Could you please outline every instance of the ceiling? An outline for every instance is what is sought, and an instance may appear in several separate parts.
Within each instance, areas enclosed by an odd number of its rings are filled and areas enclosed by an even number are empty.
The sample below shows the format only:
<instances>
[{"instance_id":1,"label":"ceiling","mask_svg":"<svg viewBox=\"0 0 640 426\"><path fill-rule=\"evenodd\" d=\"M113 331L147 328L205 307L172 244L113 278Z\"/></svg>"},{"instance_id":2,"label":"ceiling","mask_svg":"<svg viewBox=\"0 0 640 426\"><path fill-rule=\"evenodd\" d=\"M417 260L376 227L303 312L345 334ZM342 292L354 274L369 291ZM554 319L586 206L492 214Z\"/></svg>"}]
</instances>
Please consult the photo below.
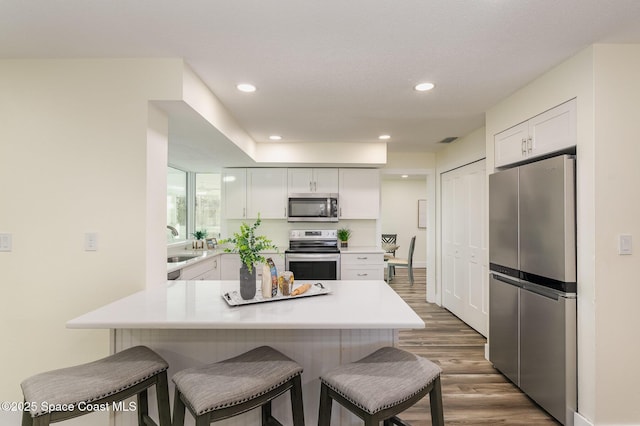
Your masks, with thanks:
<instances>
[{"instance_id":1,"label":"ceiling","mask_svg":"<svg viewBox=\"0 0 640 426\"><path fill-rule=\"evenodd\" d=\"M202 0L0 0L0 58L67 57L181 57L188 63L257 143L269 143L268 135L281 134L284 142L373 142L382 134L389 134L388 151L437 151L443 138L465 135L484 125L484 112L509 94L592 43L603 42L619 43L640 42L640 0L242 0L224 1ZM195 127L199 140L222 136L196 125L188 125L175 116L173 138L183 138L181 152L186 157L199 157L189 154L189 128ZM238 82L251 82L259 88L254 94L240 93L235 87ZM437 85L431 92L415 92L414 84L429 80ZM197 154L203 147L191 151Z\"/></svg>"}]
</instances>

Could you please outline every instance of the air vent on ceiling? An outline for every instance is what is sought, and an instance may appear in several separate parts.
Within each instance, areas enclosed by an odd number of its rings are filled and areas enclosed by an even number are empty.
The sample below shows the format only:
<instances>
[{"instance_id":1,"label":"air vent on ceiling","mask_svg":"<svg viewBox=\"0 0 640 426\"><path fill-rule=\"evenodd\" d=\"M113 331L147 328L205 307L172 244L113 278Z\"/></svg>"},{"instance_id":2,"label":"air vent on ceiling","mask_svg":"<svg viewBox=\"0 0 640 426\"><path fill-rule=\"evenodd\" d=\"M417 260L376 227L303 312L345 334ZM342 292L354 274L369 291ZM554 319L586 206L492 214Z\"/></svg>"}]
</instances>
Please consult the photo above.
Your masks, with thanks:
<instances>
[{"instance_id":1,"label":"air vent on ceiling","mask_svg":"<svg viewBox=\"0 0 640 426\"><path fill-rule=\"evenodd\" d=\"M447 137L438 142L440 143L444 143L447 144L452 142L458 138L456 137Z\"/></svg>"}]
</instances>

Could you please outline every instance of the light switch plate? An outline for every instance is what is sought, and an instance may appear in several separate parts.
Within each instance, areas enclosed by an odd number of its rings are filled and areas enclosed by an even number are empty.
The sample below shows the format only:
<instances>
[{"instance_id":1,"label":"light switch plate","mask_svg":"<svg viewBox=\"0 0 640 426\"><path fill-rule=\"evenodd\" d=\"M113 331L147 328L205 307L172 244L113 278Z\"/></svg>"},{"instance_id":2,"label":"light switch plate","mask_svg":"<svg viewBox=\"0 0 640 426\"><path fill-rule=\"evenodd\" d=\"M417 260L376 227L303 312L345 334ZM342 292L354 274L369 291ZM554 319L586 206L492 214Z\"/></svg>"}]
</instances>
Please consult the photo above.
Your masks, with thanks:
<instances>
[{"instance_id":1,"label":"light switch plate","mask_svg":"<svg viewBox=\"0 0 640 426\"><path fill-rule=\"evenodd\" d=\"M7 252L13 251L12 250L12 234L10 233L0 233L0 251Z\"/></svg>"},{"instance_id":2,"label":"light switch plate","mask_svg":"<svg viewBox=\"0 0 640 426\"><path fill-rule=\"evenodd\" d=\"M98 238L97 233L85 233L85 238L84 247L85 251L97 251L98 249Z\"/></svg>"},{"instance_id":3,"label":"light switch plate","mask_svg":"<svg viewBox=\"0 0 640 426\"><path fill-rule=\"evenodd\" d=\"M623 235L619 235L618 250L619 255L631 255L632 253L632 236L628 234L621 234Z\"/></svg>"}]
</instances>

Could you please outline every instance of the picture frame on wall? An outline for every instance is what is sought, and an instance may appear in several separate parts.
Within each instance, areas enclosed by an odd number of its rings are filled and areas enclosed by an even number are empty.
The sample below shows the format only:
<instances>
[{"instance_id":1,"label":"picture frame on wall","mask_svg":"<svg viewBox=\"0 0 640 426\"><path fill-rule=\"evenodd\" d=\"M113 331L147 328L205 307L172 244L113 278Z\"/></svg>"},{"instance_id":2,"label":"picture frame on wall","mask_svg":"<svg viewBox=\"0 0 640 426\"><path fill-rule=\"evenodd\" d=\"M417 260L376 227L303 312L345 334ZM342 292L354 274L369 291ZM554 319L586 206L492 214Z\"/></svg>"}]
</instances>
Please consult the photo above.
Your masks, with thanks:
<instances>
[{"instance_id":1,"label":"picture frame on wall","mask_svg":"<svg viewBox=\"0 0 640 426\"><path fill-rule=\"evenodd\" d=\"M427 226L427 208L426 199L419 199L418 202L418 228L426 228Z\"/></svg>"}]
</instances>

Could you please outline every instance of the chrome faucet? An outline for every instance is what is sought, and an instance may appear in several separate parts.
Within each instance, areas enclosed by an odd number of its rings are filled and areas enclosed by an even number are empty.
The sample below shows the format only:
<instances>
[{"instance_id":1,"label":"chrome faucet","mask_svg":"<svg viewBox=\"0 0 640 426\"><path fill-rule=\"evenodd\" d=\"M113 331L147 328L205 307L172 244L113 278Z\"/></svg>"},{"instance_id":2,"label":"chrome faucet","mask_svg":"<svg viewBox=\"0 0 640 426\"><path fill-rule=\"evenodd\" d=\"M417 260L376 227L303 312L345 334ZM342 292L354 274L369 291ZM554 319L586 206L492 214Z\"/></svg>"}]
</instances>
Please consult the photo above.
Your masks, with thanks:
<instances>
[{"instance_id":1,"label":"chrome faucet","mask_svg":"<svg viewBox=\"0 0 640 426\"><path fill-rule=\"evenodd\" d=\"M168 225L167 224L167 228L171 231L172 236L176 237L179 236L179 232L178 231L175 227Z\"/></svg>"}]
</instances>

